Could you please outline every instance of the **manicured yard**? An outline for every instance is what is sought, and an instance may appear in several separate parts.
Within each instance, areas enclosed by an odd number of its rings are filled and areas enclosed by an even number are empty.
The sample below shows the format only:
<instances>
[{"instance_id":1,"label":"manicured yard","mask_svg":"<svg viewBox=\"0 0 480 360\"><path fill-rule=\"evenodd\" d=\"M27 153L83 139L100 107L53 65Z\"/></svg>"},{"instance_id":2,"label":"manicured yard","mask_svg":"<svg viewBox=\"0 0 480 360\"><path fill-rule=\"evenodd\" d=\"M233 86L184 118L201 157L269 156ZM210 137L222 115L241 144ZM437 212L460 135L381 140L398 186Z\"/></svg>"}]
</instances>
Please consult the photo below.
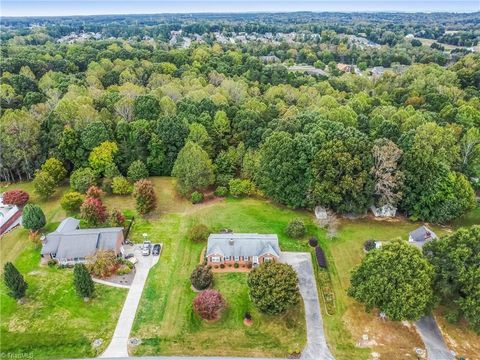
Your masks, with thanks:
<instances>
[{"instance_id":1,"label":"manicured yard","mask_svg":"<svg viewBox=\"0 0 480 360\"><path fill-rule=\"evenodd\" d=\"M126 294L126 290L96 285L96 297L87 303L77 296L73 287L73 273L71 269L57 269L39 265L40 261L39 249L28 239L28 232L22 228L18 228L0 239L0 263L3 269L4 262L13 261L29 285L25 304L21 305L9 296L2 280L0 287L1 319L0 324L1 352L11 357L24 355L34 359L86 357L94 357L107 346L112 335ZM48 225L47 230L55 229L59 222L65 215L58 202L59 195L64 189L59 190L57 196L47 202L41 202L33 195L30 184L15 184L15 188L23 188L30 192L33 200L41 205L46 215ZM96 350L92 348L92 341L99 338L103 339L103 345Z\"/></svg>"}]
</instances>

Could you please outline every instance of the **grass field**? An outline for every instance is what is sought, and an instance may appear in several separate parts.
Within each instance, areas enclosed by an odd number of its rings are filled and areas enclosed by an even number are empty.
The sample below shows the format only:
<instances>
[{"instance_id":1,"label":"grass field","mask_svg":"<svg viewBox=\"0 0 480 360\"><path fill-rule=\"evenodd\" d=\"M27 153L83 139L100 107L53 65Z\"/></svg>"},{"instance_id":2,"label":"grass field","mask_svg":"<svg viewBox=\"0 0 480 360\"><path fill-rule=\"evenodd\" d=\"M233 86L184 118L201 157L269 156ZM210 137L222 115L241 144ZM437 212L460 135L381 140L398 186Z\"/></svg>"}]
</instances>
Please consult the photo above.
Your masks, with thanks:
<instances>
[{"instance_id":1,"label":"grass field","mask_svg":"<svg viewBox=\"0 0 480 360\"><path fill-rule=\"evenodd\" d=\"M239 200L231 199L196 205L179 202L172 193L164 190L173 185L170 179L155 180L156 186L164 189L163 203L151 218L137 223L134 227L133 238L139 241L142 233L147 232L153 241L165 243L159 264L150 273L134 326L133 335L144 339L143 344L133 350L134 355L163 354L177 354L233 356L285 356L288 351L305 343L305 327L302 307L298 307L288 314L280 317L268 317L260 314L251 306L247 292L245 274L217 274L215 280L215 285L227 299L229 308L222 320L214 324L204 324L192 312L192 300L195 294L191 289L189 278L192 270L200 262L200 253L206 244L192 243L186 236L189 227L196 222L208 225L214 232L226 227L238 232L278 233L282 250L304 251L308 249L306 237L300 240L292 240L283 235L283 229L291 218L302 217L308 224L310 232L318 232L307 213L296 213L287 209L276 207L262 200L250 199ZM251 328L246 328L242 321L246 309L252 312L255 323Z\"/></svg>"},{"instance_id":2,"label":"grass field","mask_svg":"<svg viewBox=\"0 0 480 360\"><path fill-rule=\"evenodd\" d=\"M215 274L215 285L225 297L229 305L221 320L212 324L203 323L192 313L191 302L195 295L190 287L189 277L192 270L199 261L204 244L194 244L185 235L192 224L205 223L213 232L226 227L241 232L277 233L283 251L310 251L306 237L300 240L291 240L282 232L289 221L298 217L306 222L309 235L317 235L328 259L331 282L335 296L336 313L327 316L322 300L322 311L329 345L337 360L369 359L372 352L378 352L382 358L397 359L414 358L414 347L424 347L411 324L381 321L375 313L367 314L362 306L346 296L351 271L361 260L364 255L362 248L363 242L368 239L387 241L398 238L406 240L410 231L420 225L405 220L381 221L365 219L353 221L341 220L336 239L327 239L324 231L314 224L311 213L290 210L260 199L223 199L195 205L176 195L172 178L153 178L159 205L157 210L145 219L137 217L131 236L134 241L142 242L142 233L146 232L154 242L161 242L165 245L160 261L150 272L131 335L142 339L142 345L131 349L133 355L164 354L189 354L255 356L282 356L305 341L303 310L299 308L285 316L273 319L260 314L252 307L248 298L244 274ZM99 296L89 304L85 304L77 298L68 284L71 280L71 272L38 267L38 254L29 242L26 230L18 229L0 240L0 262L15 261L31 285L28 293L31 300L21 307L6 296L5 289L1 287L1 311L2 351L33 353L36 358L95 356L90 344L94 338L103 337L105 347L115 326L116 319L125 295L125 291L97 286ZM450 345L464 355L475 354L480 338L462 324L456 325L446 324L442 309L435 313ZM63 187L52 200L40 203L46 214L50 231L66 215L58 204ZM453 222L451 227L433 227L440 236L456 228L480 223L480 208ZM131 197L107 196L104 201L109 209L114 207L134 215L134 203ZM246 308L252 313L255 325L247 329L241 321ZM16 188L24 188L32 194L31 184L16 184ZM363 334L368 334L369 343L360 344ZM55 345L60 338L64 344ZM53 331L62 337L52 336ZM33 195L33 202L40 201Z\"/></svg>"},{"instance_id":3,"label":"grass field","mask_svg":"<svg viewBox=\"0 0 480 360\"><path fill-rule=\"evenodd\" d=\"M70 269L59 269L40 266L39 249L29 240L27 230L18 228L0 239L0 262L2 269L5 262L12 261L24 276L29 286L27 290L26 304L19 304L9 296L2 280L0 287L0 300L1 308L0 333L2 358L10 358L25 357L34 359L88 357L95 356L107 346L112 335L126 294L126 290L96 285L96 295L88 304L77 296L73 287L73 275ZM60 189L57 196L46 202L38 200L31 190L31 184L15 184L15 188L23 188L31 193L32 201L40 204L46 215L48 225L46 231L55 229L59 222L65 215L58 202L59 196L64 189ZM96 350L92 348L92 341L99 338L104 340L103 345Z\"/></svg>"}]
</instances>

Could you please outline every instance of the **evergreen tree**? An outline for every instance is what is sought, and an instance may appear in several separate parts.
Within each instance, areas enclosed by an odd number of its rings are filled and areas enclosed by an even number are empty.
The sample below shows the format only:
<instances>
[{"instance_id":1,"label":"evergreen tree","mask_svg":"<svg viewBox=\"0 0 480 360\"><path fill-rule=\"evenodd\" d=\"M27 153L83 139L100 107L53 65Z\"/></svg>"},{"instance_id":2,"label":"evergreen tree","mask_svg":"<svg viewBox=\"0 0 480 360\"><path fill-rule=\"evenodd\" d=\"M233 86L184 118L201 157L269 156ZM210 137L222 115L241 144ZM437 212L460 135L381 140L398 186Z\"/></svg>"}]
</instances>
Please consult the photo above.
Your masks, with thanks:
<instances>
[{"instance_id":1,"label":"evergreen tree","mask_svg":"<svg viewBox=\"0 0 480 360\"><path fill-rule=\"evenodd\" d=\"M46 222L45 216L40 206L33 204L28 204L23 208L22 224L25 228L35 232L39 230L45 226Z\"/></svg>"},{"instance_id":2,"label":"evergreen tree","mask_svg":"<svg viewBox=\"0 0 480 360\"><path fill-rule=\"evenodd\" d=\"M84 298L90 298L95 290L93 281L89 272L84 264L76 264L74 268L74 284L78 295Z\"/></svg>"},{"instance_id":3,"label":"evergreen tree","mask_svg":"<svg viewBox=\"0 0 480 360\"><path fill-rule=\"evenodd\" d=\"M6 285L10 291L11 296L16 299L20 299L24 297L28 285L21 274L11 262L7 262L4 267L4 281Z\"/></svg>"}]
</instances>

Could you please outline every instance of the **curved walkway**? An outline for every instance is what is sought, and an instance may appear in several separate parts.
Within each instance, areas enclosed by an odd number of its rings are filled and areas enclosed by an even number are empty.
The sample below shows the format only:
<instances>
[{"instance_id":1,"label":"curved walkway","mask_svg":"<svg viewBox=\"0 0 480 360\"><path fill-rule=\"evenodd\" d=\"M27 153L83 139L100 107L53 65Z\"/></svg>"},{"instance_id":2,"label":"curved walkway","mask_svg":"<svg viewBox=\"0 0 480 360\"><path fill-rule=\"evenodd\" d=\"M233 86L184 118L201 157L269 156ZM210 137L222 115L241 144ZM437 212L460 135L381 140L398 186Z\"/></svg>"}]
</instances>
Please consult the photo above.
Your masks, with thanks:
<instances>
[{"instance_id":1,"label":"curved walkway","mask_svg":"<svg viewBox=\"0 0 480 360\"><path fill-rule=\"evenodd\" d=\"M451 353L447 346L435 320L432 315L424 316L419 320L414 323L425 345L427 351L427 355L428 359L433 360L454 360L455 356Z\"/></svg>"},{"instance_id":2,"label":"curved walkway","mask_svg":"<svg viewBox=\"0 0 480 360\"><path fill-rule=\"evenodd\" d=\"M307 331L307 344L301 355L301 359L308 360L335 360L327 345L323 323L315 277L310 253L286 252L281 253L280 261L289 264L294 268L298 275L300 292L304 302Z\"/></svg>"},{"instance_id":3,"label":"curved walkway","mask_svg":"<svg viewBox=\"0 0 480 360\"><path fill-rule=\"evenodd\" d=\"M100 357L103 358L117 358L128 357L128 343L129 337L143 290L149 271L159 260L159 256L151 256L145 257L141 255L141 250L139 246L136 246L134 252L138 260L136 267L136 273L124 304L119 318L110 344Z\"/></svg>"}]
</instances>

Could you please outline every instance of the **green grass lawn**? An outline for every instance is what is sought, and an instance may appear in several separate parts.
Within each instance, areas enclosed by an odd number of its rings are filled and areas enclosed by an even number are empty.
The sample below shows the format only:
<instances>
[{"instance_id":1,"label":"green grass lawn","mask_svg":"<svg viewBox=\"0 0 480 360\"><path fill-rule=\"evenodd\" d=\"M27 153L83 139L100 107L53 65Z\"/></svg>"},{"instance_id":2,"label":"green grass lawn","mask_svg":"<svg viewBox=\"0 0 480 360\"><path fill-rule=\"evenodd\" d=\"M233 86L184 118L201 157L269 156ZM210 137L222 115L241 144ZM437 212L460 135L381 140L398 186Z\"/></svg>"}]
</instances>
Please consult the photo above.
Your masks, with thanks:
<instances>
[{"instance_id":1,"label":"green grass lawn","mask_svg":"<svg viewBox=\"0 0 480 360\"><path fill-rule=\"evenodd\" d=\"M192 243L186 236L191 224L200 223L208 225L213 232L227 227L237 232L275 233L279 235L282 250L308 251L307 236L300 240L291 240L283 234L283 229L292 218L300 217L306 221L310 233L319 233L307 212L298 212L275 206L265 201L256 199L226 199L198 205L184 204L175 208L167 201L157 209L157 214L146 220L138 220L131 237L137 241L141 241L141 234L146 232L154 242L162 242L164 247L160 261L150 273L137 314L132 335L143 339L143 343L132 351L136 355L165 354L237 356L285 356L288 351L304 344L306 336L303 309L299 307L284 316L269 317L260 315L251 305L247 293L245 274L224 274L216 276L215 283L227 300L229 307L222 320L214 324L204 324L192 313L192 301L195 294L191 289L189 277L193 269L200 261L200 254L206 244ZM253 327L245 328L242 321L246 308L251 311L256 321ZM164 189L170 184L168 179L155 183Z\"/></svg>"},{"instance_id":2,"label":"green grass lawn","mask_svg":"<svg viewBox=\"0 0 480 360\"><path fill-rule=\"evenodd\" d=\"M28 239L28 231L22 228L18 228L0 239L0 256L1 272L6 261L12 261L24 276L29 286L27 290L26 304L19 304L10 297L2 280L0 287L0 336L2 357L27 356L33 359L41 359L85 357L94 357L107 346L113 333L127 290L114 288L96 284L96 295L90 302L86 303L76 295L73 285L73 271L69 269L59 269L40 266L40 258L39 249ZM61 188L53 198L48 201L42 201L33 194L31 184L16 184L11 188L23 188L31 194L32 201L39 203L45 213L48 224L45 231L54 230L65 214L59 205L59 197L66 188ZM99 338L103 339L103 345L95 351L92 347L92 341Z\"/></svg>"}]
</instances>

